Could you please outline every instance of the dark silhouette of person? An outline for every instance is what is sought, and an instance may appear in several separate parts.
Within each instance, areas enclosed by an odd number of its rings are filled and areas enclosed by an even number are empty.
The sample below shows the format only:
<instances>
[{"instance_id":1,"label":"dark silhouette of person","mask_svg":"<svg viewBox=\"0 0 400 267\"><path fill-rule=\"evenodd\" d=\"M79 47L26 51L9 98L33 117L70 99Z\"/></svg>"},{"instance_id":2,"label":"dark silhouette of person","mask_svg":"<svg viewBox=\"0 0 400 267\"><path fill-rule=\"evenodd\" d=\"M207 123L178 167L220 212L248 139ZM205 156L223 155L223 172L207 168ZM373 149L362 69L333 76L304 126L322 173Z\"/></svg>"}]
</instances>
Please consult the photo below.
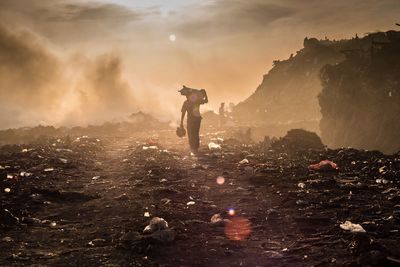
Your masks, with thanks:
<instances>
[{"instance_id":1,"label":"dark silhouette of person","mask_svg":"<svg viewBox=\"0 0 400 267\"><path fill-rule=\"evenodd\" d=\"M200 114L200 105L203 104L208 103L208 97L206 91L203 89L199 90L190 88L183 86L183 88L179 91L181 94L186 96L186 101L184 101L181 111L181 122L180 127L183 128L183 122L186 112L187 114L187 131L189 142L190 148L192 153L197 154L200 144L200 138L199 136L200 126L202 118Z\"/></svg>"},{"instance_id":2,"label":"dark silhouette of person","mask_svg":"<svg viewBox=\"0 0 400 267\"><path fill-rule=\"evenodd\" d=\"M220 107L219 108L219 123L220 127L224 126L225 124L225 103L221 103Z\"/></svg>"}]
</instances>

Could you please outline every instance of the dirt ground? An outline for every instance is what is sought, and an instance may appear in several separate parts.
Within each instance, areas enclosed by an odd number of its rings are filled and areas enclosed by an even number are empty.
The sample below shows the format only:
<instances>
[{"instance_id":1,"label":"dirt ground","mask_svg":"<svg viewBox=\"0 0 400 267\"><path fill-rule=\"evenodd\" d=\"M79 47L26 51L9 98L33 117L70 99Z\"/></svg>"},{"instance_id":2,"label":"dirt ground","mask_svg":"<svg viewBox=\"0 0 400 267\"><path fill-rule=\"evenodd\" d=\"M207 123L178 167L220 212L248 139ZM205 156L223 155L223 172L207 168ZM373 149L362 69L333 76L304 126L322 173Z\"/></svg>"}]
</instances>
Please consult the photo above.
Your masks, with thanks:
<instances>
[{"instance_id":1,"label":"dirt ground","mask_svg":"<svg viewBox=\"0 0 400 267\"><path fill-rule=\"evenodd\" d=\"M178 139L172 130L134 134L130 137L62 139L24 145L2 147L0 151L1 222L0 266L369 266L397 266L400 262L400 193L399 186L400 154L387 156L378 152L360 151L350 149L294 152L284 149L267 149L261 144L245 144L233 139L225 139L223 132L208 133L203 135L201 153L196 157L190 155L186 139ZM143 235L143 230L156 215L168 221L168 236ZM339 171L310 171L307 166L328 158L338 164ZM366 232L357 233L342 229L340 225L346 221L360 224ZM207 145L210 141L219 144L221 149L209 150ZM224 220L212 224L211 219L216 213Z\"/></svg>"}]
</instances>

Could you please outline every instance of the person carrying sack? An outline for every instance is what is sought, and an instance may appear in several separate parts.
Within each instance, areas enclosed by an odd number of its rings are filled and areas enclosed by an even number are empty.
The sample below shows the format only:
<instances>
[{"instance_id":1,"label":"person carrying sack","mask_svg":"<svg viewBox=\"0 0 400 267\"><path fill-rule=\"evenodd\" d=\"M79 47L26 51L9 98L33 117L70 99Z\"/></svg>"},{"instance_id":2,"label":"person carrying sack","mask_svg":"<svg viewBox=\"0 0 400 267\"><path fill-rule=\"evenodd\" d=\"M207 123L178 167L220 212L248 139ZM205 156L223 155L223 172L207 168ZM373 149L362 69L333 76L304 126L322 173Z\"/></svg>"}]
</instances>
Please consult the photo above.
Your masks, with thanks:
<instances>
[{"instance_id":1,"label":"person carrying sack","mask_svg":"<svg viewBox=\"0 0 400 267\"><path fill-rule=\"evenodd\" d=\"M186 101L184 101L181 111L181 121L180 126L177 130L177 136L184 135L184 127L183 122L186 112L187 114L187 131L190 148L192 153L197 154L200 144L200 139L199 134L201 122L202 118L200 114L200 105L208 103L208 97L206 91L203 89L199 90L184 86L179 92L186 97Z\"/></svg>"}]
</instances>

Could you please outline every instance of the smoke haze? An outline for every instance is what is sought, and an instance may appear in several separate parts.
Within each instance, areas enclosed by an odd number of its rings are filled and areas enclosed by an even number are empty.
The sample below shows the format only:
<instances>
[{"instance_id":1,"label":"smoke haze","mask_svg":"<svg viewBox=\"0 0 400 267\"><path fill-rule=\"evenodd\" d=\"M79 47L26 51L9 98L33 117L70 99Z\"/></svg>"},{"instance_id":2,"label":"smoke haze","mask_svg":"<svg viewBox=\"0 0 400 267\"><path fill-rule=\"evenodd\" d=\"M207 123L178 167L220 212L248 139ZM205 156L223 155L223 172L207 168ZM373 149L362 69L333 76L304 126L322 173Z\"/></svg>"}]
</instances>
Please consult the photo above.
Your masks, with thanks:
<instances>
[{"instance_id":1,"label":"smoke haze","mask_svg":"<svg viewBox=\"0 0 400 267\"><path fill-rule=\"evenodd\" d=\"M396 0L363 0L331 1L325 0L297 1L293 0L275 1L248 0L184 1L144 1L82 1L46 0L35 1L21 0L1 0L0 8L0 128L27 126L39 124L69 125L84 125L126 116L133 112L140 110L159 116L163 119L177 120L182 98L175 91L183 85L207 89L211 102L209 107L216 108L220 102L241 101L253 92L271 66L272 60L286 58L300 48L305 36L336 39L348 37L373 31L392 29L395 22L399 22L400 1ZM176 40L169 38L172 34L176 36Z\"/></svg>"}]
</instances>

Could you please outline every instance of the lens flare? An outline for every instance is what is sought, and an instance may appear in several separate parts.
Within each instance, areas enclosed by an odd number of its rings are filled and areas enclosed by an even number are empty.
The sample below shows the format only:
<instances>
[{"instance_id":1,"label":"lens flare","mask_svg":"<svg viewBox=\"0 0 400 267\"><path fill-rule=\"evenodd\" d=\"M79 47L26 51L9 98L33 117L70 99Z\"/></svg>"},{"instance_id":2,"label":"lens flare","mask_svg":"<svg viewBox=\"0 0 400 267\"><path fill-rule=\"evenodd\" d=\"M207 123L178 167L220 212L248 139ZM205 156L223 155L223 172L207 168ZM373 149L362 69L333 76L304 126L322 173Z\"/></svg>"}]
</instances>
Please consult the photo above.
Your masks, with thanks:
<instances>
[{"instance_id":1,"label":"lens flare","mask_svg":"<svg viewBox=\"0 0 400 267\"><path fill-rule=\"evenodd\" d=\"M225 178L221 176L219 176L219 178L218 176L216 180L217 184L222 185L225 183Z\"/></svg>"},{"instance_id":2,"label":"lens flare","mask_svg":"<svg viewBox=\"0 0 400 267\"><path fill-rule=\"evenodd\" d=\"M229 208L228 210L228 214L231 216L234 216L235 214L235 210L233 208Z\"/></svg>"},{"instance_id":3,"label":"lens flare","mask_svg":"<svg viewBox=\"0 0 400 267\"><path fill-rule=\"evenodd\" d=\"M241 217L234 217L230 222L226 224L224 231L226 236L228 239L236 241L240 241L245 239L250 235L251 231L251 224L249 220L245 218Z\"/></svg>"}]
</instances>

